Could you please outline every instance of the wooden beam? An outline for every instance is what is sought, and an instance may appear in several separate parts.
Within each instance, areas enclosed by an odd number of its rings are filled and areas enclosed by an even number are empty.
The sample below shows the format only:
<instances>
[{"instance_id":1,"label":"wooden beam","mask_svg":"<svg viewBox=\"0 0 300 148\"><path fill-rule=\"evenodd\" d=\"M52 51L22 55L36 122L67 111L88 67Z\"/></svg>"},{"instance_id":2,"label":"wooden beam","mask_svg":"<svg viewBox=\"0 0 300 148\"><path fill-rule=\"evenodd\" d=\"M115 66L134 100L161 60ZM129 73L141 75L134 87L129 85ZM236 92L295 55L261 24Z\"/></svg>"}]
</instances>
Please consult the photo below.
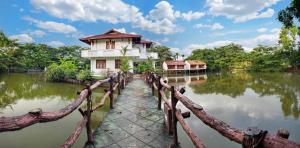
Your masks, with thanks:
<instances>
[{"instance_id":1,"label":"wooden beam","mask_svg":"<svg viewBox=\"0 0 300 148\"><path fill-rule=\"evenodd\" d=\"M191 140L195 146L197 148L205 148L205 146L201 140L197 137L198 136L194 134L192 130L186 122L185 122L183 117L180 111L181 110L176 110L176 117L179 122L188 136L189 136Z\"/></svg>"},{"instance_id":2,"label":"wooden beam","mask_svg":"<svg viewBox=\"0 0 300 148\"><path fill-rule=\"evenodd\" d=\"M63 148L68 148L72 146L76 141L80 135L82 131L82 130L86 124L87 122L87 116L84 116L80 122L79 121L74 131L73 132L67 139L60 147Z\"/></svg>"}]
</instances>

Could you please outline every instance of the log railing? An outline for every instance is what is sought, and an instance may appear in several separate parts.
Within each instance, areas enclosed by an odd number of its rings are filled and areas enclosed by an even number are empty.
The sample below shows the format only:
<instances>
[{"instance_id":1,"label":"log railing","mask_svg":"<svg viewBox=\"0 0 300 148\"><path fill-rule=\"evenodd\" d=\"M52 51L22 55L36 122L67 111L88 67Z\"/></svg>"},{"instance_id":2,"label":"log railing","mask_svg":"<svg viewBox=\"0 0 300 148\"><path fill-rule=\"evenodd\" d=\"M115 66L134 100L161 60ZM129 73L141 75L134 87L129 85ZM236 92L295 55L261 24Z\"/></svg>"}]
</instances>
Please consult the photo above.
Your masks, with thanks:
<instances>
[{"instance_id":1,"label":"log railing","mask_svg":"<svg viewBox=\"0 0 300 148\"><path fill-rule=\"evenodd\" d=\"M250 128L245 131L231 127L226 123L205 112L202 106L195 103L191 100L185 96L183 94L185 90L181 89L179 91L173 86L168 85L166 81L162 77L157 75L153 73L147 73L143 76L152 89L152 93L154 96L156 90L158 95L158 109L161 109L161 102L163 99L164 105L164 111L166 115L165 120L169 134L173 134L173 146L175 147L179 145L177 133L177 122L179 122L182 127L193 143L196 147L200 148L204 148L205 146L184 120L184 118L189 118L189 112L182 113L176 106L179 101L187 108L197 117L205 124L212 128L228 139L243 145L243 147L248 148L253 147L276 148L300 148L300 145L292 141L288 140L289 134L286 130L282 129L278 130L277 134L271 134L256 128ZM166 91L170 91L171 95L170 97L166 97Z\"/></svg>"},{"instance_id":2,"label":"log railing","mask_svg":"<svg viewBox=\"0 0 300 148\"><path fill-rule=\"evenodd\" d=\"M22 129L37 123L41 123L55 121L60 119L70 114L82 104L84 100L86 100L87 107L85 110L81 108L78 109L83 117L78 123L75 129L71 134L61 146L62 147L71 147L76 141L81 133L83 128L86 127L87 135L87 140L86 144L89 144L93 142L92 135L93 133L91 127L91 113L105 105L105 102L108 97L110 98L110 108L113 109L113 94L115 90L118 90L118 95L122 94L120 93L121 89L124 89L125 85L132 79L132 74L125 74L120 72L116 75L108 78L104 80L100 80L96 82L92 85L88 85L80 92L78 97L71 103L67 106L57 111L53 112L43 112L42 109L35 109L30 111L26 114L20 116L8 117L0 117L0 132L14 131ZM99 103L97 103L93 108L91 97L92 91L98 87L104 85L102 84L109 83L109 90L105 90L105 94L101 99Z\"/></svg>"}]
</instances>

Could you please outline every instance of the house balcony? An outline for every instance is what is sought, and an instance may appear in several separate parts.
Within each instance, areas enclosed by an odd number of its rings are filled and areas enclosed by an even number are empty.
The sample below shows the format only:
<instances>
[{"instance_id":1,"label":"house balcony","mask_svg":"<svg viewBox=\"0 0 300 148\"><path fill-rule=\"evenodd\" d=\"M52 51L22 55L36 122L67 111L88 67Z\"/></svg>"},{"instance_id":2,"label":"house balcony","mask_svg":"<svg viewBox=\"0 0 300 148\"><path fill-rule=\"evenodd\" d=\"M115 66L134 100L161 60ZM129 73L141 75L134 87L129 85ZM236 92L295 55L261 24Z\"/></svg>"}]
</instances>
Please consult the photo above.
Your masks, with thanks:
<instances>
[{"instance_id":1,"label":"house balcony","mask_svg":"<svg viewBox=\"0 0 300 148\"><path fill-rule=\"evenodd\" d=\"M81 56L85 58L100 57L106 58L107 57L121 57L123 56L120 49L102 49L100 50L85 50L81 51ZM139 49L129 49L126 54L127 57L140 57L140 54Z\"/></svg>"}]
</instances>

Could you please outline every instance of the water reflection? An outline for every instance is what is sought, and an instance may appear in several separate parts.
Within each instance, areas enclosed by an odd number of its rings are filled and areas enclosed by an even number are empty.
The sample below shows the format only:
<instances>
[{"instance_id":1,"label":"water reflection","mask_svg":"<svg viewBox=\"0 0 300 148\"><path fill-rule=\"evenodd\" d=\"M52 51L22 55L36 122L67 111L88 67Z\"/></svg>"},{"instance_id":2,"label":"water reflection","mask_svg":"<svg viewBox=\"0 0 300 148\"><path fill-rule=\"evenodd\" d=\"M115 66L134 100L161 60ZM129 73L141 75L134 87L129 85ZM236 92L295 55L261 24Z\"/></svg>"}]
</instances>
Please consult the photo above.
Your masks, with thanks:
<instances>
[{"instance_id":1,"label":"water reflection","mask_svg":"<svg viewBox=\"0 0 300 148\"><path fill-rule=\"evenodd\" d=\"M298 120L300 113L300 107L298 102L300 99L300 86L299 84L300 80L300 76L296 74L270 73L236 73L234 74L215 74L209 75L209 79L207 79L207 75L189 76L167 77L169 83L177 85L181 85L188 86L192 89L194 93L199 94L220 94L229 96L233 98L237 98L245 94L246 89L250 89L260 96L272 96L274 95L279 97L282 104L281 106L284 116L292 116Z\"/></svg>"},{"instance_id":2,"label":"water reflection","mask_svg":"<svg viewBox=\"0 0 300 148\"><path fill-rule=\"evenodd\" d=\"M195 76L165 77L171 85L173 85L179 88L184 86L186 89L185 95L196 103L202 105L208 113L228 123L234 127L241 129L245 129L250 126L257 126L270 132L276 132L277 129L281 128L285 128L289 130L291 134L290 139L300 143L300 121L299 123L300 106L299 102L300 98L300 74L276 73L236 73L234 74L212 74ZM208 147L240 147L240 146L223 137L205 125L194 116L191 116L187 121L191 127L200 137ZM180 133L181 140L183 147L190 147L192 145L184 133ZM187 110L180 102L177 106L183 110ZM179 126L180 132L183 132Z\"/></svg>"},{"instance_id":3,"label":"water reflection","mask_svg":"<svg viewBox=\"0 0 300 148\"><path fill-rule=\"evenodd\" d=\"M56 111L70 104L77 96L76 91L80 90L84 87L80 85L61 83L52 83L44 81L44 78L42 74L0 74L0 116L13 116L22 115L35 108L42 108L43 111ZM0 134L0 139L1 147L26 147L30 148L37 147L42 147L46 148L59 147L64 141L73 131L78 123L82 118L81 114L76 110L69 115L57 121L45 123L36 124L14 132L5 132ZM106 102L105 106L92 114L92 128L97 127L108 111L109 104ZM92 98L93 102L99 102L100 98L104 93L103 88L98 88L93 91ZM78 140L73 147L82 147L86 140L86 133L84 129ZM85 106L84 101L83 106ZM62 129L64 130L57 130Z\"/></svg>"}]
</instances>

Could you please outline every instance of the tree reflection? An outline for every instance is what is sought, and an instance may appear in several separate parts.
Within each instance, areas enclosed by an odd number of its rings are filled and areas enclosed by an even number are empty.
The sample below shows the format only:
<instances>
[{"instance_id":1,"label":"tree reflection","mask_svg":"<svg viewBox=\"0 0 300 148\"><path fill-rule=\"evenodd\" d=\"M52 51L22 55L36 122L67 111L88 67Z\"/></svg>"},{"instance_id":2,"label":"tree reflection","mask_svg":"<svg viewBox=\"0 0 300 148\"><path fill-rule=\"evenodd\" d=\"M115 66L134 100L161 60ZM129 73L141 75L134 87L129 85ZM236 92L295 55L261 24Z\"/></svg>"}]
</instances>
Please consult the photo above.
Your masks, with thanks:
<instances>
[{"instance_id":1,"label":"tree reflection","mask_svg":"<svg viewBox=\"0 0 300 148\"><path fill-rule=\"evenodd\" d=\"M229 96L233 98L236 98L244 94L247 88L251 89L261 96L269 96L274 95L279 97L282 105L281 107L285 117L289 116L293 116L294 118L298 119L300 114L300 108L298 102L300 98L300 86L299 84L300 80L300 76L296 74L280 73L238 73L234 74L222 74L218 75L216 74L208 76L206 83L200 84L191 84L189 85L192 89L194 93L203 94L221 94Z\"/></svg>"},{"instance_id":2,"label":"tree reflection","mask_svg":"<svg viewBox=\"0 0 300 148\"><path fill-rule=\"evenodd\" d=\"M43 80L43 76L40 74L34 74L30 75L24 74L2 74L0 77L0 109L14 104L20 99L30 100L37 99L43 99L51 97L59 97L63 100L70 100L75 98L77 89L78 90L80 90L81 86L80 85L76 85L60 83L52 83L46 82Z\"/></svg>"}]
</instances>

